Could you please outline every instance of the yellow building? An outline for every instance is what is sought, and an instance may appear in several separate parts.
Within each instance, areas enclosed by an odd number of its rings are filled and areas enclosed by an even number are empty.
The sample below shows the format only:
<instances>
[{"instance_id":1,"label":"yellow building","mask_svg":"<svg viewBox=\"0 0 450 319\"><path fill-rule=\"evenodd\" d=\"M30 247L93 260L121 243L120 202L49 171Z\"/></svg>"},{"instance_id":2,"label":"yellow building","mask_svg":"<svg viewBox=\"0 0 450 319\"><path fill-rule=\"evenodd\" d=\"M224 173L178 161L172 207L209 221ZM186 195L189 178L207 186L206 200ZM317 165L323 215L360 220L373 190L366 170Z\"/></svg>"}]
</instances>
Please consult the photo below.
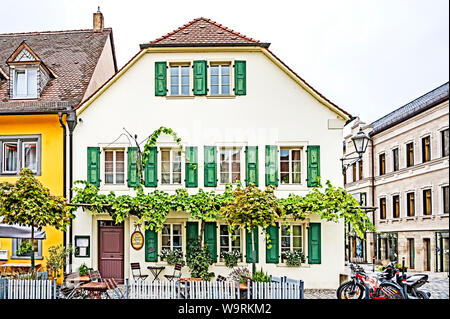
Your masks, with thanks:
<instances>
[{"instance_id":1,"label":"yellow building","mask_svg":"<svg viewBox=\"0 0 450 319\"><path fill-rule=\"evenodd\" d=\"M70 199L71 193L69 188L71 165L69 158L71 151L71 132L76 122L72 108L94 92L117 71L114 48L112 29L103 27L103 17L101 13L94 13L94 29L63 31L0 34L0 182L14 182L18 177L20 169L26 167L31 169L39 180L49 189L52 195L59 195ZM20 246L21 239L0 238L0 264L11 263L30 263L30 257L21 255L17 250ZM46 240L39 240L35 263L45 268L49 247L60 244L71 245L64 241L64 234L51 227L46 227Z\"/></svg>"}]
</instances>

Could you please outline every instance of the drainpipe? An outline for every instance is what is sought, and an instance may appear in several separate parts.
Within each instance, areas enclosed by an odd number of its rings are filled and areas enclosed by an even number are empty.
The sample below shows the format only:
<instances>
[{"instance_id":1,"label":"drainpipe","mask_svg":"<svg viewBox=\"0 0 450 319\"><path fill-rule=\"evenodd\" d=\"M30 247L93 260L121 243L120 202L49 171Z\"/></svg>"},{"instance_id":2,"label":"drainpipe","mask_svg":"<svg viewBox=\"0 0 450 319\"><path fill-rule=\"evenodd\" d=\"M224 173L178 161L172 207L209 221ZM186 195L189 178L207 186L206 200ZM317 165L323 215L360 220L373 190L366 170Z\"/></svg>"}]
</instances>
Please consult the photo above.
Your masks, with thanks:
<instances>
[{"instance_id":1,"label":"drainpipe","mask_svg":"<svg viewBox=\"0 0 450 319\"><path fill-rule=\"evenodd\" d=\"M67 120L69 131L69 199L68 197L70 203L72 198L73 192L72 193L73 176L73 132L75 128L77 123L77 119L75 111L71 110L67 114ZM73 223L70 219L69 232L69 245L73 248ZM72 253L69 256L69 272L72 272Z\"/></svg>"},{"instance_id":2,"label":"drainpipe","mask_svg":"<svg viewBox=\"0 0 450 319\"><path fill-rule=\"evenodd\" d=\"M374 166L374 149L373 136L370 140L371 144L371 187L372 207L375 207L375 195L374 176L375 171ZM373 232L373 243L374 251L373 260L375 260L376 253L377 249L376 236L376 232ZM373 225L375 226L375 219L376 211L373 211L372 220Z\"/></svg>"},{"instance_id":3,"label":"drainpipe","mask_svg":"<svg viewBox=\"0 0 450 319\"><path fill-rule=\"evenodd\" d=\"M67 132L65 123L63 122L62 117L65 113L59 112L58 111L59 122L63 130L63 197L66 198L66 146L67 148L66 141L66 132ZM64 231L63 234L63 246L65 249L67 244L66 241L66 231ZM66 117L67 119L67 115L66 113Z\"/></svg>"}]
</instances>

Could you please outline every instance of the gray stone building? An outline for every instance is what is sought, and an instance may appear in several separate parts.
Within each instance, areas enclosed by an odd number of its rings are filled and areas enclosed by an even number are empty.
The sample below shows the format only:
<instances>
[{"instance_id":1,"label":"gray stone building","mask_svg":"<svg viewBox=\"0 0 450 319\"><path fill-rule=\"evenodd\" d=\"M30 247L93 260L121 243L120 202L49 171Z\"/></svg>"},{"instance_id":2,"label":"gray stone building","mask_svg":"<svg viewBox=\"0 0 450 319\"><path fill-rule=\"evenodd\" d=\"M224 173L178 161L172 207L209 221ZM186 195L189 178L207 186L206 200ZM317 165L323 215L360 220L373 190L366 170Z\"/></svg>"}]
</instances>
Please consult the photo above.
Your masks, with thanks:
<instances>
[{"instance_id":1,"label":"gray stone building","mask_svg":"<svg viewBox=\"0 0 450 319\"><path fill-rule=\"evenodd\" d=\"M345 188L357 198L365 206L377 207L376 211L369 214L378 232L367 234L364 240L355 237L348 228L346 239L346 259L352 262L371 262L374 256L377 263L385 264L390 260L398 260L400 264L404 258L407 267L412 271L428 271L445 272L449 271L449 82L410 102L368 125L357 118L353 123L351 134L345 137L344 146L344 157L357 156L351 138L361 129L371 138L366 151L361 160L350 166L344 175Z\"/></svg>"}]
</instances>

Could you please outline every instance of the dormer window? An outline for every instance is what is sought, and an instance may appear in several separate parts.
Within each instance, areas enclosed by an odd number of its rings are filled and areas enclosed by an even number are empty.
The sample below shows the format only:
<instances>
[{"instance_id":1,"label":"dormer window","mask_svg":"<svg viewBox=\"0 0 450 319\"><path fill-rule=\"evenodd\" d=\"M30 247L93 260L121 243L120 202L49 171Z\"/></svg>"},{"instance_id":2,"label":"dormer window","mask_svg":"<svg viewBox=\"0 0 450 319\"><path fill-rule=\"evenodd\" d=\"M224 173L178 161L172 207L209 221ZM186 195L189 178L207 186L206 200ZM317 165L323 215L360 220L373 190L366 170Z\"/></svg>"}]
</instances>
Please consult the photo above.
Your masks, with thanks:
<instances>
[{"instance_id":1,"label":"dormer window","mask_svg":"<svg viewBox=\"0 0 450 319\"><path fill-rule=\"evenodd\" d=\"M10 97L13 99L34 99L39 98L50 78L54 76L50 70L48 69L37 55L24 41L14 52L10 57L7 62L10 68Z\"/></svg>"},{"instance_id":2,"label":"dormer window","mask_svg":"<svg viewBox=\"0 0 450 319\"><path fill-rule=\"evenodd\" d=\"M14 72L13 95L12 93L13 98L37 98L37 68L26 68L22 69L15 69Z\"/></svg>"}]
</instances>

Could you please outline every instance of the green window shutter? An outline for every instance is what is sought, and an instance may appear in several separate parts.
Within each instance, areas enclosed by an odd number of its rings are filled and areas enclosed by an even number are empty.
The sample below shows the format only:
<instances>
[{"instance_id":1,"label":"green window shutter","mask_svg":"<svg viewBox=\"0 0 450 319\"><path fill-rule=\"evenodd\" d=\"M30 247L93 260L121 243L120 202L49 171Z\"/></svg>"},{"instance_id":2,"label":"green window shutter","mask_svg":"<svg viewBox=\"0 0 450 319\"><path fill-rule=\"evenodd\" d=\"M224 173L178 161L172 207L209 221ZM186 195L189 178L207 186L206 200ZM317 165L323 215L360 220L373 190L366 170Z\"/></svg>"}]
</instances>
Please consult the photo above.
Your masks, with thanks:
<instances>
[{"instance_id":1,"label":"green window shutter","mask_svg":"<svg viewBox=\"0 0 450 319\"><path fill-rule=\"evenodd\" d=\"M253 254L252 251L252 236L251 232L246 231L246 262L248 263L252 263ZM259 252L258 245L258 229L256 226L253 231L254 236L254 240L255 258L256 256L255 262L258 263L259 261L259 255L258 250Z\"/></svg>"},{"instance_id":2,"label":"green window shutter","mask_svg":"<svg viewBox=\"0 0 450 319\"><path fill-rule=\"evenodd\" d=\"M200 61L194 61L193 64L193 87L194 95L206 95L207 93L207 61L203 60L198 60Z\"/></svg>"},{"instance_id":3,"label":"green window shutter","mask_svg":"<svg viewBox=\"0 0 450 319\"><path fill-rule=\"evenodd\" d=\"M258 146L247 146L246 149L246 184L248 187L249 183L254 183L257 187L258 185Z\"/></svg>"},{"instance_id":4,"label":"green window shutter","mask_svg":"<svg viewBox=\"0 0 450 319\"><path fill-rule=\"evenodd\" d=\"M167 93L167 79L166 81L167 75L167 63L165 62L155 62L155 96L165 96Z\"/></svg>"},{"instance_id":5,"label":"green window shutter","mask_svg":"<svg viewBox=\"0 0 450 319\"><path fill-rule=\"evenodd\" d=\"M270 242L271 248L269 249L266 244L266 263L279 263L279 230L278 225L276 226L269 226L267 229L267 233L270 237Z\"/></svg>"},{"instance_id":6,"label":"green window shutter","mask_svg":"<svg viewBox=\"0 0 450 319\"><path fill-rule=\"evenodd\" d=\"M217 232L216 223L214 222L207 222L205 223L204 232L204 243L207 244L207 248L210 253L213 260L213 262L217 262Z\"/></svg>"},{"instance_id":7,"label":"green window shutter","mask_svg":"<svg viewBox=\"0 0 450 319\"><path fill-rule=\"evenodd\" d=\"M198 187L198 148L195 146L187 146L185 149L186 157L185 172L186 178L185 176L185 181L186 187Z\"/></svg>"},{"instance_id":8,"label":"green window shutter","mask_svg":"<svg viewBox=\"0 0 450 319\"><path fill-rule=\"evenodd\" d=\"M273 186L278 186L278 151L278 147L275 145L266 145L265 154L265 182L266 186L272 185Z\"/></svg>"},{"instance_id":9,"label":"green window shutter","mask_svg":"<svg viewBox=\"0 0 450 319\"><path fill-rule=\"evenodd\" d=\"M127 179L128 185L129 187L133 187L137 186L139 181L138 182L137 165L137 160L138 148L136 147L128 147L128 175Z\"/></svg>"},{"instance_id":10,"label":"green window shutter","mask_svg":"<svg viewBox=\"0 0 450 319\"><path fill-rule=\"evenodd\" d=\"M217 185L217 176L216 153L216 147L214 146L205 146L204 149L204 183L205 187L216 187Z\"/></svg>"},{"instance_id":11,"label":"green window shutter","mask_svg":"<svg viewBox=\"0 0 450 319\"><path fill-rule=\"evenodd\" d=\"M235 95L245 95L246 93L246 61L236 60L235 63Z\"/></svg>"},{"instance_id":12,"label":"green window shutter","mask_svg":"<svg viewBox=\"0 0 450 319\"><path fill-rule=\"evenodd\" d=\"M186 240L187 246L190 245L191 242L194 241L198 240L199 234L198 226L198 222L187 222L186 225Z\"/></svg>"},{"instance_id":13,"label":"green window shutter","mask_svg":"<svg viewBox=\"0 0 450 319\"><path fill-rule=\"evenodd\" d=\"M148 262L157 262L158 260L158 234L153 230L146 230L145 233L145 261Z\"/></svg>"},{"instance_id":14,"label":"green window shutter","mask_svg":"<svg viewBox=\"0 0 450 319\"><path fill-rule=\"evenodd\" d=\"M146 187L157 187L157 148L154 146L149 149L150 150L149 155L147 161L145 165L145 181L144 183Z\"/></svg>"},{"instance_id":15,"label":"green window shutter","mask_svg":"<svg viewBox=\"0 0 450 319\"><path fill-rule=\"evenodd\" d=\"M87 181L92 184L98 187L100 186L100 148L98 147L88 147L87 150Z\"/></svg>"},{"instance_id":16,"label":"green window shutter","mask_svg":"<svg viewBox=\"0 0 450 319\"><path fill-rule=\"evenodd\" d=\"M320 146L319 146L312 145L307 147L307 186L310 187L318 186L317 178L320 177Z\"/></svg>"},{"instance_id":17,"label":"green window shutter","mask_svg":"<svg viewBox=\"0 0 450 319\"><path fill-rule=\"evenodd\" d=\"M321 224L319 223L310 223L309 225L308 236L308 263L311 264L320 264L321 262Z\"/></svg>"}]
</instances>

